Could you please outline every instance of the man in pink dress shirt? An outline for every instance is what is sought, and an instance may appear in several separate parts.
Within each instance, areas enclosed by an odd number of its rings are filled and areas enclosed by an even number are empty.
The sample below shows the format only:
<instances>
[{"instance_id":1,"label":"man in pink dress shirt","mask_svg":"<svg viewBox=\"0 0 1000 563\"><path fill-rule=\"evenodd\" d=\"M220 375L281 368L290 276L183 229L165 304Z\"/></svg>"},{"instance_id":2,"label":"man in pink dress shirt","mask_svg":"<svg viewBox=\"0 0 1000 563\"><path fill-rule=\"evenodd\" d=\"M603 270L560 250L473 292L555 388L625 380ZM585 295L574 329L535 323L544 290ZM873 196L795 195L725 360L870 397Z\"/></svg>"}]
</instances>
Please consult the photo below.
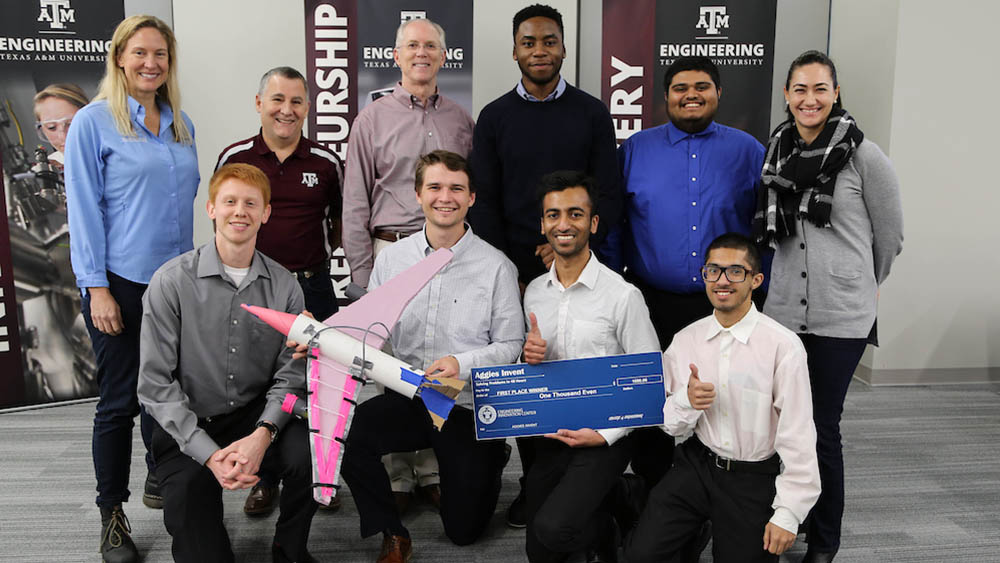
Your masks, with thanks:
<instances>
[{"instance_id":1,"label":"man in pink dress shirt","mask_svg":"<svg viewBox=\"0 0 1000 563\"><path fill-rule=\"evenodd\" d=\"M714 314L691 324L676 335L664 355L665 382L669 396L664 407L664 431L673 436L693 435L676 449L673 468L650 493L646 507L625 544L627 559L633 563L670 560L707 519L713 526L713 561L718 562L773 562L794 543L798 528L819 496L820 487L805 348L795 334L756 310L750 295L763 281L760 255L751 240L733 232L716 238L708 247L702 274Z\"/></svg>"}]
</instances>

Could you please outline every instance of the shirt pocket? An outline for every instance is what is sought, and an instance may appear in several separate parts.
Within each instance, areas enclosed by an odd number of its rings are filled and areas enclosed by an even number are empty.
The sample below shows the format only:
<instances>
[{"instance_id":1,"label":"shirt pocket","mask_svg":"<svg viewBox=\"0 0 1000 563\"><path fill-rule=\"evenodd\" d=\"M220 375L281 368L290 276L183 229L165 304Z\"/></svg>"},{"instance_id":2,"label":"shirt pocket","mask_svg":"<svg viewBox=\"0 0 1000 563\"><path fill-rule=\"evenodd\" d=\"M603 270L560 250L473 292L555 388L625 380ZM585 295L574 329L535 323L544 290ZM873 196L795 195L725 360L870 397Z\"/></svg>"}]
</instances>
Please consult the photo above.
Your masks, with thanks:
<instances>
[{"instance_id":1,"label":"shirt pocket","mask_svg":"<svg viewBox=\"0 0 1000 563\"><path fill-rule=\"evenodd\" d=\"M768 436L770 432L770 425L772 402L770 394L744 388L740 390L739 410L740 431L759 436Z\"/></svg>"},{"instance_id":2,"label":"shirt pocket","mask_svg":"<svg viewBox=\"0 0 1000 563\"><path fill-rule=\"evenodd\" d=\"M571 348L568 352L569 357L588 357L608 355L608 343L613 336L611 328L604 323L574 319L569 343Z\"/></svg>"}]
</instances>

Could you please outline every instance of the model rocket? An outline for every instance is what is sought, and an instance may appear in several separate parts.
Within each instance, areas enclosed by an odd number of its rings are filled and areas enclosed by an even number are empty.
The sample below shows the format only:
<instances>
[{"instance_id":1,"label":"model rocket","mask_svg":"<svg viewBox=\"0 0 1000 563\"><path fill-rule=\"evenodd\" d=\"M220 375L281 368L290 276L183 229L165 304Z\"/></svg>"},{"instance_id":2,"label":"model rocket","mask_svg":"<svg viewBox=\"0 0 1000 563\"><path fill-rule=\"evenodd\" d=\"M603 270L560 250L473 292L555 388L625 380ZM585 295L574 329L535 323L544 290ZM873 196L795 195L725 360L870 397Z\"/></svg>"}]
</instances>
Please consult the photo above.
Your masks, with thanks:
<instances>
[{"instance_id":1,"label":"model rocket","mask_svg":"<svg viewBox=\"0 0 1000 563\"><path fill-rule=\"evenodd\" d=\"M465 385L464 381L452 378L429 379L424 372L364 342L364 336L360 341L333 326L329 326L305 315L295 315L261 307L243 304L242 307L295 342L306 343L319 350L318 361L328 361L348 368L352 375L374 381L408 398L418 395L422 398L436 425L440 429L454 404L454 399ZM366 335L371 335L369 327L351 327L364 330Z\"/></svg>"}]
</instances>

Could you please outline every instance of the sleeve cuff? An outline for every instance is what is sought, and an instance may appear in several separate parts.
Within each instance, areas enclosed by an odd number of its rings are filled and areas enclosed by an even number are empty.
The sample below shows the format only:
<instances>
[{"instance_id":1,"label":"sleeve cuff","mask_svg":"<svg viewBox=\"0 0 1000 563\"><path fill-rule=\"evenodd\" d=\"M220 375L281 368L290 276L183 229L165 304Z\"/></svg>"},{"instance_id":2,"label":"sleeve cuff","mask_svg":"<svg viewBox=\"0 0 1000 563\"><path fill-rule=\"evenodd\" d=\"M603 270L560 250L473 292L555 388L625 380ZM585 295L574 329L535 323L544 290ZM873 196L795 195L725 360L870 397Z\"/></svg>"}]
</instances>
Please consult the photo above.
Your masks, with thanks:
<instances>
[{"instance_id":1,"label":"sleeve cuff","mask_svg":"<svg viewBox=\"0 0 1000 563\"><path fill-rule=\"evenodd\" d=\"M280 432L289 421L292 416L281 409L281 404L275 401L269 400L268 401L258 421L266 420L274 424Z\"/></svg>"},{"instance_id":2,"label":"sleeve cuff","mask_svg":"<svg viewBox=\"0 0 1000 563\"><path fill-rule=\"evenodd\" d=\"M797 535L798 529L800 523L791 510L785 507L780 506L775 509L774 513L770 519L770 523L774 524L791 533Z\"/></svg>"},{"instance_id":3,"label":"sleeve cuff","mask_svg":"<svg viewBox=\"0 0 1000 563\"><path fill-rule=\"evenodd\" d=\"M183 453L190 456L197 462L204 465L213 454L220 448L212 438L202 428L197 428L185 447L182 449Z\"/></svg>"},{"instance_id":4,"label":"sleeve cuff","mask_svg":"<svg viewBox=\"0 0 1000 563\"><path fill-rule=\"evenodd\" d=\"M77 277L77 286L82 289L92 287L109 287L109 283L106 275L102 274L89 274L87 275Z\"/></svg>"},{"instance_id":5,"label":"sleeve cuff","mask_svg":"<svg viewBox=\"0 0 1000 563\"><path fill-rule=\"evenodd\" d=\"M691 404L688 396L685 387L683 391L678 392L671 395L677 407L688 410L698 410L693 408Z\"/></svg>"},{"instance_id":6,"label":"sleeve cuff","mask_svg":"<svg viewBox=\"0 0 1000 563\"><path fill-rule=\"evenodd\" d=\"M631 432L632 428L617 428L613 429L602 429L597 431L605 440L608 446L612 445L623 437L627 435Z\"/></svg>"},{"instance_id":7,"label":"sleeve cuff","mask_svg":"<svg viewBox=\"0 0 1000 563\"><path fill-rule=\"evenodd\" d=\"M467 381L471 378L471 368L465 367L473 364L471 352L463 352L465 353L450 354L455 357L459 365L459 379Z\"/></svg>"}]
</instances>

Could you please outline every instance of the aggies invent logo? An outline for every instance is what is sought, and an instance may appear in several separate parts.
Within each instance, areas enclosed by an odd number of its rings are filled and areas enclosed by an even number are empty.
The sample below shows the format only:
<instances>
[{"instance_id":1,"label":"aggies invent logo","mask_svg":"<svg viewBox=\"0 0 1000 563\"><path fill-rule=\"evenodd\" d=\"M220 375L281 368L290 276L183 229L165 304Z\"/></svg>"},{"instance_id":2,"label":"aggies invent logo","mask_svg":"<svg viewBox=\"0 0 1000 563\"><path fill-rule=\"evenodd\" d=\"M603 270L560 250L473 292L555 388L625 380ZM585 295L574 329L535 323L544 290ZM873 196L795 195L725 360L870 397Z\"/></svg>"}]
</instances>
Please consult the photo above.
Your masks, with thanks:
<instances>
[{"instance_id":1,"label":"aggies invent logo","mask_svg":"<svg viewBox=\"0 0 1000 563\"><path fill-rule=\"evenodd\" d=\"M67 23L75 23L75 10L70 7L70 0L39 0L40 10L37 22L47 22L50 29L65 32Z\"/></svg>"},{"instance_id":2,"label":"aggies invent logo","mask_svg":"<svg viewBox=\"0 0 1000 563\"><path fill-rule=\"evenodd\" d=\"M699 19L695 29L705 29L705 34L714 38L725 39L719 35L722 28L729 29L729 17L726 13L727 8L724 6L703 6L699 8Z\"/></svg>"}]
</instances>

